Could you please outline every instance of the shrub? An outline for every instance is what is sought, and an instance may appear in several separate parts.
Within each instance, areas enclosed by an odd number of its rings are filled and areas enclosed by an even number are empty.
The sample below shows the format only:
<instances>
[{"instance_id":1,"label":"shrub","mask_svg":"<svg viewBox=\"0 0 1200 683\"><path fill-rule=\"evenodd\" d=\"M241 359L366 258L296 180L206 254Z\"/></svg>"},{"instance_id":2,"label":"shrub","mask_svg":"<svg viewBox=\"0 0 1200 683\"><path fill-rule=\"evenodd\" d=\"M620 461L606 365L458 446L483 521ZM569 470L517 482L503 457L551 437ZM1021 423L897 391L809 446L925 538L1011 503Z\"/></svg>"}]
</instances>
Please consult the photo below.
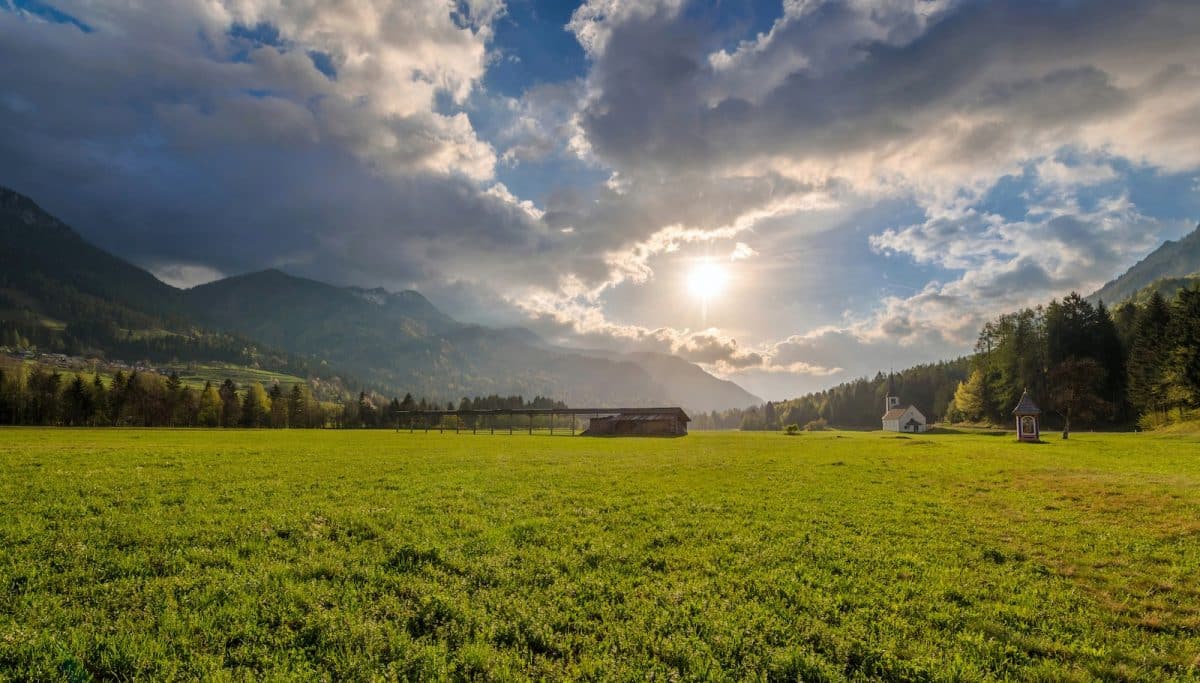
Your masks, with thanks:
<instances>
[{"instance_id":1,"label":"shrub","mask_svg":"<svg viewBox=\"0 0 1200 683\"><path fill-rule=\"evenodd\" d=\"M788 435L795 435L801 430L798 424L793 423L789 424L785 427L785 433Z\"/></svg>"},{"instance_id":2,"label":"shrub","mask_svg":"<svg viewBox=\"0 0 1200 683\"><path fill-rule=\"evenodd\" d=\"M818 418L820 419L813 420L805 424L804 429L806 431L823 431L828 429L828 424L827 420L823 418Z\"/></svg>"},{"instance_id":3,"label":"shrub","mask_svg":"<svg viewBox=\"0 0 1200 683\"><path fill-rule=\"evenodd\" d=\"M1157 411L1148 411L1140 416L1137 422L1141 430L1149 431L1166 426L1170 423L1169 417L1165 414Z\"/></svg>"}]
</instances>

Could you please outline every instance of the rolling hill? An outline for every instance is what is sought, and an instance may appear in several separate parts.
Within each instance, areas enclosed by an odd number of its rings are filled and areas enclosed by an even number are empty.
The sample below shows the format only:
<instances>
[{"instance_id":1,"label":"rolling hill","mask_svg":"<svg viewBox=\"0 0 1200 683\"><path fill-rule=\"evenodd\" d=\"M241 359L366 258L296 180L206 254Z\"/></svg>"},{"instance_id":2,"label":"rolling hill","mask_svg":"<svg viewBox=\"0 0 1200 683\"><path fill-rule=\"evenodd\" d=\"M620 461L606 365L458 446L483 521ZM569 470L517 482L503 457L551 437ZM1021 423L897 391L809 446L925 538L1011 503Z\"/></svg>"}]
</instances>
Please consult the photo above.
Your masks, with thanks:
<instances>
[{"instance_id":1,"label":"rolling hill","mask_svg":"<svg viewBox=\"0 0 1200 683\"><path fill-rule=\"evenodd\" d=\"M526 328L498 329L462 323L443 313L418 292L341 287L272 270L231 277L183 291L165 284L144 270L94 246L21 194L0 188L0 330L54 350L166 362L175 359L231 362L305 376L340 377L387 394L410 393L444 402L475 395L543 395L575 405L681 405L694 412L744 407L761 401L734 383L716 378L684 359L662 354L599 355L551 346Z\"/></svg>"}]
</instances>

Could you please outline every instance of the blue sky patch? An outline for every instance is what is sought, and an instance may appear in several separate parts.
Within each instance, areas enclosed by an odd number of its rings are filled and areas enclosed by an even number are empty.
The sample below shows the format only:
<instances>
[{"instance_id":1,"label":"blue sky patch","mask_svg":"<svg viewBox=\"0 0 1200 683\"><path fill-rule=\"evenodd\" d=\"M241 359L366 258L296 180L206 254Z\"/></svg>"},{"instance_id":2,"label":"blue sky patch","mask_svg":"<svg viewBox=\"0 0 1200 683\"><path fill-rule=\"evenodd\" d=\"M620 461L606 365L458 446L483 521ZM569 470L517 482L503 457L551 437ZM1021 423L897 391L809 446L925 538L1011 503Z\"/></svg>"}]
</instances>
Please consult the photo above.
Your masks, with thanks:
<instances>
[{"instance_id":1,"label":"blue sky patch","mask_svg":"<svg viewBox=\"0 0 1200 683\"><path fill-rule=\"evenodd\" d=\"M89 25L73 16L41 0L8 0L0 5L0 9L6 9L10 11L31 15L50 22L74 26L84 33L91 33L95 30Z\"/></svg>"},{"instance_id":2,"label":"blue sky patch","mask_svg":"<svg viewBox=\"0 0 1200 683\"><path fill-rule=\"evenodd\" d=\"M565 28L577 4L528 0L514 0L508 4L507 13L496 25L493 47L497 60L490 66L484 81L485 87L494 93L515 97L531 86L541 83L558 82L584 76L587 64L583 50L573 35Z\"/></svg>"}]
</instances>

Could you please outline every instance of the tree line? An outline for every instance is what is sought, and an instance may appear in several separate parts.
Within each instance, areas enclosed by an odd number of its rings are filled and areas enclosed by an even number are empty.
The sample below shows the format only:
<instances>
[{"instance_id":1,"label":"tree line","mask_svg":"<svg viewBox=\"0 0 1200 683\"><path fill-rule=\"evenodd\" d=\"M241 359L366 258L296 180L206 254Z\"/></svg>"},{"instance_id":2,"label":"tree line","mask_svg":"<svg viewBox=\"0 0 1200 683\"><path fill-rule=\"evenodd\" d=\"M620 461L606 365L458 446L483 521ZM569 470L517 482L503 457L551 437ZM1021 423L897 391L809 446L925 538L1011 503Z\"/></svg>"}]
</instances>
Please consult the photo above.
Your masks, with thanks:
<instances>
[{"instance_id":1,"label":"tree line","mask_svg":"<svg viewBox=\"0 0 1200 683\"><path fill-rule=\"evenodd\" d=\"M208 381L201 389L185 385L175 371L166 377L153 372L117 372L106 382L100 374L65 374L39 366L28 367L23 364L0 368L0 424L23 425L178 427L325 427L334 415L334 406L318 401L306 385L297 382L286 390L279 383L266 390L259 382L240 388L229 378L218 384Z\"/></svg>"},{"instance_id":2,"label":"tree line","mask_svg":"<svg viewBox=\"0 0 1200 683\"><path fill-rule=\"evenodd\" d=\"M873 378L864 377L839 384L829 389L780 402L768 402L760 406L697 415L693 428L702 429L778 430L794 424L798 429L822 429L829 426L848 427L878 427L889 385L889 376L879 372ZM946 414L958 383L969 375L971 358L960 359L916 366L892 374L890 382L897 394L907 403L915 404L931 419L939 419Z\"/></svg>"},{"instance_id":3,"label":"tree line","mask_svg":"<svg viewBox=\"0 0 1200 683\"><path fill-rule=\"evenodd\" d=\"M1001 315L985 324L979 333L974 354L957 360L913 367L889 376L879 373L794 399L750 408L698 415L695 427L701 429L777 430L794 424L799 429L829 426L878 428L889 384L905 404L915 404L931 421L1008 425L1012 410L1026 389L1045 412L1044 423L1069 430L1071 426L1156 428L1172 422L1196 418L1200 404L1200 287L1179 288L1170 302L1158 291L1139 301L1128 301L1111 311L1101 302L1094 305L1075 293L1043 305Z\"/></svg>"},{"instance_id":4,"label":"tree line","mask_svg":"<svg viewBox=\"0 0 1200 683\"><path fill-rule=\"evenodd\" d=\"M536 409L567 408L565 403L547 397L537 396L528 402L521 395L501 396L494 394L483 397L463 397L457 405L453 401L442 404L421 398L417 400L409 393L402 399L393 398L385 404L377 405L376 396L361 391L357 401L344 403L338 426L358 428L382 428L397 427L414 428L463 425L471 427L471 422L456 423L456 416L446 416L410 414L439 411L476 411L510 409Z\"/></svg>"},{"instance_id":5,"label":"tree line","mask_svg":"<svg viewBox=\"0 0 1200 683\"><path fill-rule=\"evenodd\" d=\"M1179 289L1170 303L1157 290L1142 304L1127 302L1111 312L1101 302L1095 306L1075 294L1049 304L1001 316L984 327L979 336L970 376L957 387L949 414L953 420L1007 423L1012 407L1026 389L1065 431L1074 423L1096 426L1127 426L1135 423L1146 429L1193 417L1200 404L1200 288Z\"/></svg>"},{"instance_id":6,"label":"tree line","mask_svg":"<svg viewBox=\"0 0 1200 683\"><path fill-rule=\"evenodd\" d=\"M289 388L276 382L266 389L260 382L239 386L229 378L219 383L207 381L201 389L186 385L175 371L165 376L155 372L118 371L107 380L100 374L67 374L38 365L15 363L0 367L0 425L182 427L313 428L392 428L404 425L403 414L412 411L455 410L454 403L443 405L408 395L388 400L373 392L361 391L356 398L346 397L334 402L318 400L305 383L293 383ZM521 396L490 396L461 399L458 410L491 410L509 408L563 408L563 402L539 396L528 402ZM420 423L436 427L440 420L424 417Z\"/></svg>"},{"instance_id":7,"label":"tree line","mask_svg":"<svg viewBox=\"0 0 1200 683\"><path fill-rule=\"evenodd\" d=\"M933 422L1008 424L1012 408L1026 389L1046 412L1047 425L1130 426L1149 428L1194 417L1200 406L1200 286L1179 290L1170 303L1157 291L1142 303L1126 302L1111 312L1102 302L1095 306L1075 293L1049 304L1002 315L982 326L972 357L918 366L888 376L881 373L793 399L740 410L695 414L692 429L774 430L783 428L878 427L889 385L905 404L914 403ZM65 374L42 367L20 363L0 367L0 424L234 427L300 427L383 428L411 425L413 411L567 407L552 398L491 395L442 404L408 396L389 399L368 390L331 402L319 401L305 384L239 387L230 379L196 388L185 385L176 373L116 372L107 383L99 374ZM421 425L438 426L423 415Z\"/></svg>"}]
</instances>

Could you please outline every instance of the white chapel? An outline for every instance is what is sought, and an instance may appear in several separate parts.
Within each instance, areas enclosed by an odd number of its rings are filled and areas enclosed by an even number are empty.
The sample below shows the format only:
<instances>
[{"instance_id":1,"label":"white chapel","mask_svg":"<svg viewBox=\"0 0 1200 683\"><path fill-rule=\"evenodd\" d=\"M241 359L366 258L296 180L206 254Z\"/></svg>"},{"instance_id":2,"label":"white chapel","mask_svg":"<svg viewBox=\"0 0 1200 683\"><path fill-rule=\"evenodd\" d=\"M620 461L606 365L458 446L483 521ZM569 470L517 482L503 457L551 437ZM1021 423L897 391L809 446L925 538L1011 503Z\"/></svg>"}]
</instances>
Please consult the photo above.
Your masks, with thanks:
<instances>
[{"instance_id":1,"label":"white chapel","mask_svg":"<svg viewBox=\"0 0 1200 683\"><path fill-rule=\"evenodd\" d=\"M889 374L888 389L886 400L886 410L882 417L882 427L883 431L918 433L927 432L928 426L926 417L913 405L902 406L899 398L896 394L892 377Z\"/></svg>"}]
</instances>

